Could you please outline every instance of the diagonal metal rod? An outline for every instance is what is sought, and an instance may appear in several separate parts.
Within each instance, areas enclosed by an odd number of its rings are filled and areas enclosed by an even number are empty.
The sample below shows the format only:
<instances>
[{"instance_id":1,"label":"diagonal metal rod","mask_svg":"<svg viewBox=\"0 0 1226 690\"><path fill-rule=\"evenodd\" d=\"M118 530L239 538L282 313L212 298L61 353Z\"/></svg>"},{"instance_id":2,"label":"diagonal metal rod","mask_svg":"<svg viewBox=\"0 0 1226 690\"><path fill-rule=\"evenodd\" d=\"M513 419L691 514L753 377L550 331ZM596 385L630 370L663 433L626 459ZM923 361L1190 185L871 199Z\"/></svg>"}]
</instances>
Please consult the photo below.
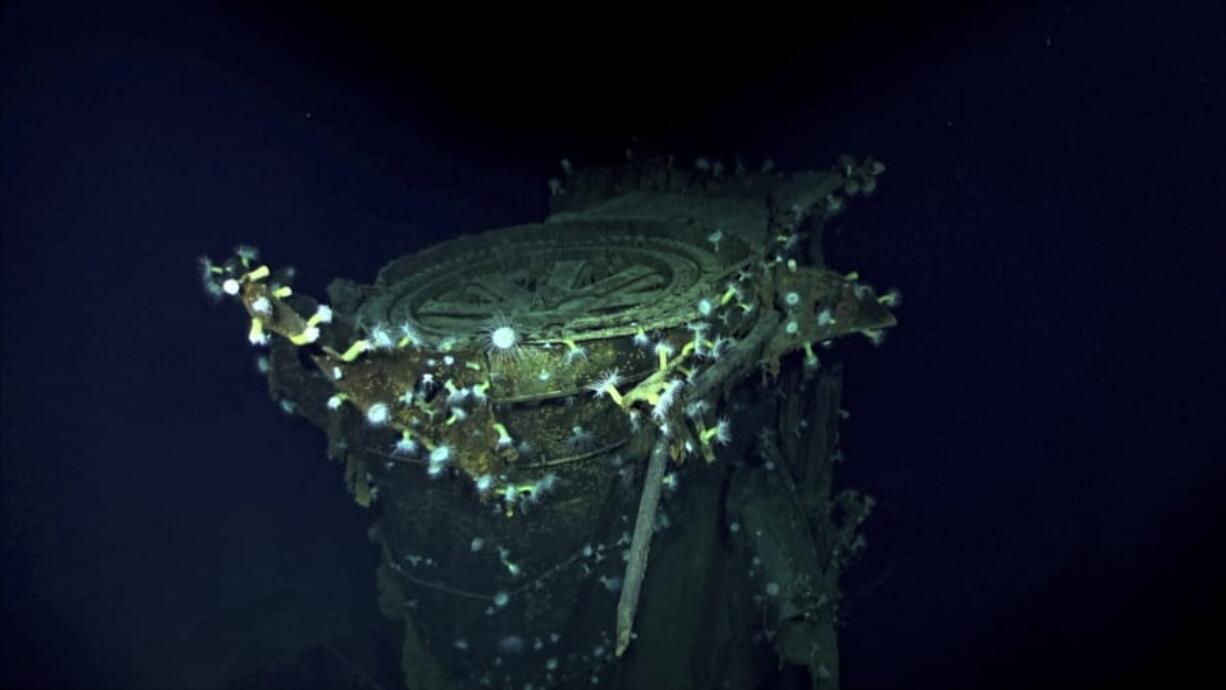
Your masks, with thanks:
<instances>
[{"instance_id":1,"label":"diagonal metal rod","mask_svg":"<svg viewBox=\"0 0 1226 690\"><path fill-rule=\"evenodd\" d=\"M668 458L668 438L661 437L656 441L648 465L621 591L616 613L616 655L621 656L631 642L634 620L646 567L651 540Z\"/></svg>"}]
</instances>

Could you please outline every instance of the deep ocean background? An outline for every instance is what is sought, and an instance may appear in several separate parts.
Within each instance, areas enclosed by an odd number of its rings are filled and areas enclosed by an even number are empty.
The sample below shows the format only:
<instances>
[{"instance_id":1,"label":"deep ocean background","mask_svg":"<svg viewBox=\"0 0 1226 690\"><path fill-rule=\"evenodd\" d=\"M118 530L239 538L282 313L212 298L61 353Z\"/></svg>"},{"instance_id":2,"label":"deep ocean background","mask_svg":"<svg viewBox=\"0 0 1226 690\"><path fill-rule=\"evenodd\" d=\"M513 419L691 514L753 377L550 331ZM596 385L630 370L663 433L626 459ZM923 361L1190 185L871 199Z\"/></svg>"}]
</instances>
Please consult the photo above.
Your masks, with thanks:
<instances>
[{"instance_id":1,"label":"deep ocean background","mask_svg":"<svg viewBox=\"0 0 1226 690\"><path fill-rule=\"evenodd\" d=\"M683 157L775 159L782 169L825 167L841 152L876 155L890 166L875 197L853 202L828 239L832 265L905 292L900 324L882 348L849 347L841 482L877 496L866 557L848 573L842 647L845 688L1115 687L1215 674L1226 578L1222 545L1226 468L1222 321L1226 180L1226 7L1221 3L935 3L923 7L812 5L819 19L790 18L783 10L664 23L625 11L599 32L563 12L514 18L532 29L485 36L486 17L439 18L315 5L8 3L0 4L0 239L2 246L0 688L167 688L221 682L229 671L324 640L361 642L380 629L372 578L378 555L363 537L372 518L352 503L318 433L269 402L238 309L203 299L194 258L251 242L273 263L299 267L298 289L320 295L331 276L370 280L383 261L461 233L538 220L548 212L547 181L564 155L579 165L616 163L633 136Z\"/></svg>"}]
</instances>

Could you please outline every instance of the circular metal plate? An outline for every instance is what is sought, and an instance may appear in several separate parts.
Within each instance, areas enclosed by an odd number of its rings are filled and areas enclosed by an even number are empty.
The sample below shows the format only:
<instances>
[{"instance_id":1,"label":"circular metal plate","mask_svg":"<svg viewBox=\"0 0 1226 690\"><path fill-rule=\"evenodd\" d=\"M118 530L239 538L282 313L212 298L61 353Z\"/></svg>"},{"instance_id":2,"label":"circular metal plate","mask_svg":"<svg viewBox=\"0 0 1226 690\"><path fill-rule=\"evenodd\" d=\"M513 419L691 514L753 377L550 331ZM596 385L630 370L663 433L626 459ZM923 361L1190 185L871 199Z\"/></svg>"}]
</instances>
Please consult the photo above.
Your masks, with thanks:
<instances>
[{"instance_id":1,"label":"circular metal plate","mask_svg":"<svg viewBox=\"0 0 1226 690\"><path fill-rule=\"evenodd\" d=\"M748 257L748 248L731 236L714 243L707 239L714 228L689 222L617 220L591 220L517 226L452 240L391 263L380 272L376 285L358 312L362 324L415 322L428 337L475 338L501 319L513 324L527 341L546 342L563 338L584 340L633 334L640 327L648 330L672 327L695 317L698 299L718 293L730 270Z\"/></svg>"}]
</instances>

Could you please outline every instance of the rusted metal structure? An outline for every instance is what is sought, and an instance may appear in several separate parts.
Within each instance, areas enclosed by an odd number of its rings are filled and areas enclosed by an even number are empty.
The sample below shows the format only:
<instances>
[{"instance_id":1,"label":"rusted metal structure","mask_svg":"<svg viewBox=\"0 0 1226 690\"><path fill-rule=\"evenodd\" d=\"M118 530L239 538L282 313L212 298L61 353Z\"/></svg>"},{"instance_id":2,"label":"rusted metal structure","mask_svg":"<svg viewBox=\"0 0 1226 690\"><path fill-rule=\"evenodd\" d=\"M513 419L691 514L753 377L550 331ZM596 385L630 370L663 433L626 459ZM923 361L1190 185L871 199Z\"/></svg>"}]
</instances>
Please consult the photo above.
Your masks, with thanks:
<instances>
[{"instance_id":1,"label":"rusted metal structure","mask_svg":"<svg viewBox=\"0 0 1226 690\"><path fill-rule=\"evenodd\" d=\"M802 687L837 687L837 576L862 541L856 530L872 503L852 491L832 496L831 475L837 452L841 377L835 342L853 334L879 342L895 298L824 265L821 231L851 197L873 192L883 164L843 158L832 169L799 173L728 171L705 160L685 169L663 157L582 172L564 164L565 178L551 181L555 210L546 221L462 237L388 263L370 286L337 279L330 285L327 305L292 291L287 273L273 272L247 251L204 270L209 289L237 297L251 317L251 342L270 347L269 386L274 398L323 429L356 502L378 511L370 534L384 552L377 578L382 611L404 625L402 662L407 688L756 687L769 679Z\"/></svg>"}]
</instances>

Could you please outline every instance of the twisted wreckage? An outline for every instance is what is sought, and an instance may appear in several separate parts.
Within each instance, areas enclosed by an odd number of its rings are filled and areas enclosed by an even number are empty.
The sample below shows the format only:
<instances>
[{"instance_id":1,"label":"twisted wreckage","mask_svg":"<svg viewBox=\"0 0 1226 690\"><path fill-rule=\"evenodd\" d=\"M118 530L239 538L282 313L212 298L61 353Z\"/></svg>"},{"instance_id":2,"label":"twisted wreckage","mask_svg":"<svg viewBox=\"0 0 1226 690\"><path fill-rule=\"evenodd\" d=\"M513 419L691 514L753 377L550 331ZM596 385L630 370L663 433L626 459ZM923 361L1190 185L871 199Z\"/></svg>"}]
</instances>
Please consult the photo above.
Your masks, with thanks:
<instances>
[{"instance_id":1,"label":"twisted wreckage","mask_svg":"<svg viewBox=\"0 0 1226 690\"><path fill-rule=\"evenodd\" d=\"M703 159L683 170L670 157L579 171L564 161L565 179L551 180L554 212L544 221L457 238L387 264L371 286L335 279L325 304L292 291L292 270L272 270L245 248L222 264L204 263L207 288L237 298L250 316L249 340L269 349L268 385L273 398L327 432L329 457L343 463L345 480L357 503L379 509L370 535L383 549L377 580L382 612L404 624L401 663L408 688L668 688L838 687L836 628L840 572L864 541L858 530L872 499L830 488L839 439L841 373L836 342L854 334L879 343L897 298L824 265L823 231L850 198L872 193L884 164L845 157L828 170L781 174L768 161L759 172L727 171Z\"/></svg>"}]
</instances>

